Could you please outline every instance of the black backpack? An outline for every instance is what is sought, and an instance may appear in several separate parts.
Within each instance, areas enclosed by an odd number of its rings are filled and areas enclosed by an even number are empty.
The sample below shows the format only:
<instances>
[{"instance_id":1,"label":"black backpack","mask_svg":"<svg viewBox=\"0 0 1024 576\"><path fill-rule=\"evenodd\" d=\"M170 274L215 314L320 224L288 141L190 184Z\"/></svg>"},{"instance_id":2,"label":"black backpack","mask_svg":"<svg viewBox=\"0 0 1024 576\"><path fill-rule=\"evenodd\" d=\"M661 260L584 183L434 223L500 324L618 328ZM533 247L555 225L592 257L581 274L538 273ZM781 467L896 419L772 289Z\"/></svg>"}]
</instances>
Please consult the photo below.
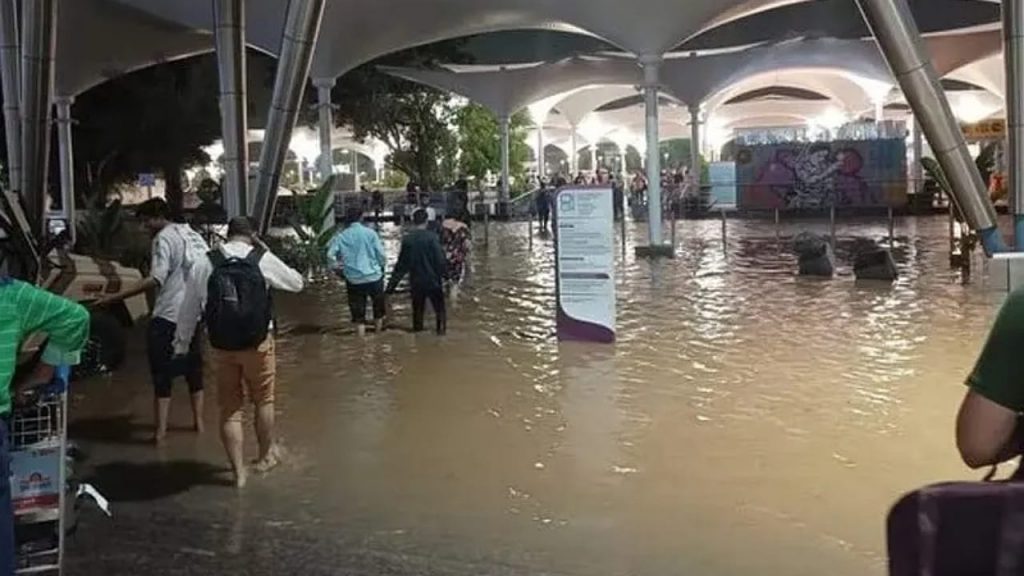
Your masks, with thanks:
<instances>
[{"instance_id":1,"label":"black backpack","mask_svg":"<svg viewBox=\"0 0 1024 576\"><path fill-rule=\"evenodd\" d=\"M246 258L227 257L219 250L211 250L208 255L214 267L208 282L208 294L204 317L212 347L219 350L232 351L255 349L266 339L272 317L272 297L259 265L265 251L259 247L254 247Z\"/></svg>"}]
</instances>

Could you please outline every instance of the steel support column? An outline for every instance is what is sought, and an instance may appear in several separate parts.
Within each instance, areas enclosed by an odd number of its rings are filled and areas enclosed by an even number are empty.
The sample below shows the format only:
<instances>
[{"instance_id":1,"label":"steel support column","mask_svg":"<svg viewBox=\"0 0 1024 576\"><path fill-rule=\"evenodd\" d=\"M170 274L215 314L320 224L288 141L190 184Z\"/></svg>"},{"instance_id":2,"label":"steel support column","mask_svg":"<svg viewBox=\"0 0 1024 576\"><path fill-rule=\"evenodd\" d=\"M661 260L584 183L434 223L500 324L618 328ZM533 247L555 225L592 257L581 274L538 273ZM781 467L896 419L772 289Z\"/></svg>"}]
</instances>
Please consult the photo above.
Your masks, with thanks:
<instances>
[{"instance_id":1,"label":"steel support column","mask_svg":"<svg viewBox=\"0 0 1024 576\"><path fill-rule=\"evenodd\" d=\"M660 57L647 56L640 59L644 74L644 85L646 128L648 195L648 213L649 239L651 247L663 245L662 230L661 171L659 137L659 109L658 103Z\"/></svg>"},{"instance_id":2,"label":"steel support column","mask_svg":"<svg viewBox=\"0 0 1024 576\"><path fill-rule=\"evenodd\" d=\"M22 5L22 31L23 37L21 75L22 139L23 168L22 189L26 202L29 224L37 238L44 238L44 222L48 191L47 185L50 138L50 125L53 106L57 15L57 0L23 0Z\"/></svg>"},{"instance_id":3,"label":"steel support column","mask_svg":"<svg viewBox=\"0 0 1024 576\"><path fill-rule=\"evenodd\" d=\"M923 155L923 140L920 125L916 116L912 116L912 142L911 175L913 183L913 190L916 194L922 191L924 176L922 161Z\"/></svg>"},{"instance_id":4,"label":"steel support column","mask_svg":"<svg viewBox=\"0 0 1024 576\"><path fill-rule=\"evenodd\" d=\"M0 82L2 86L4 103L3 107L7 155L7 173L9 187L16 192L21 190L23 177L22 170L20 92L21 83L19 62L20 54L16 0L0 0Z\"/></svg>"},{"instance_id":5,"label":"steel support column","mask_svg":"<svg viewBox=\"0 0 1024 576\"><path fill-rule=\"evenodd\" d=\"M691 140L690 160L691 172L696 178L696 181L699 185L701 170L701 132L700 109L699 105L691 105L689 108L690 118Z\"/></svg>"},{"instance_id":6,"label":"steel support column","mask_svg":"<svg viewBox=\"0 0 1024 576\"><path fill-rule=\"evenodd\" d=\"M510 120L508 116L501 116L499 120L501 141L500 147L501 165L501 186L499 192L499 202L507 202L510 197Z\"/></svg>"},{"instance_id":7,"label":"steel support column","mask_svg":"<svg viewBox=\"0 0 1024 576\"><path fill-rule=\"evenodd\" d=\"M1006 157L1010 201L1013 209L1014 217L1015 247L1017 251L1024 251L1024 0L1003 0L1002 9L1006 87L1006 104L1008 137Z\"/></svg>"},{"instance_id":8,"label":"steel support column","mask_svg":"<svg viewBox=\"0 0 1024 576\"><path fill-rule=\"evenodd\" d=\"M326 0L290 0L282 36L282 40L271 105L266 126L265 138L257 174L255 197L252 212L261 232L265 232L271 225L277 192L293 129L296 122L322 20Z\"/></svg>"},{"instance_id":9,"label":"steel support column","mask_svg":"<svg viewBox=\"0 0 1024 576\"><path fill-rule=\"evenodd\" d=\"M570 161L570 175L569 180L572 181L578 171L578 155L577 132L577 126L571 126L570 139L571 154Z\"/></svg>"},{"instance_id":10,"label":"steel support column","mask_svg":"<svg viewBox=\"0 0 1024 576\"><path fill-rule=\"evenodd\" d=\"M997 228L996 215L985 185L967 148L965 140L936 74L906 0L857 0L860 9L879 46L928 138L932 148L952 187L954 196L969 225L978 231L987 254L1005 250L1005 244Z\"/></svg>"},{"instance_id":11,"label":"steel support column","mask_svg":"<svg viewBox=\"0 0 1024 576\"><path fill-rule=\"evenodd\" d=\"M229 219L247 213L248 182L247 101L246 43L245 24L245 0L213 0L216 48L220 82L220 102L222 134L224 147L224 175L222 204Z\"/></svg>"},{"instance_id":12,"label":"steel support column","mask_svg":"<svg viewBox=\"0 0 1024 576\"><path fill-rule=\"evenodd\" d=\"M543 130L543 121L538 121L537 140L538 149L537 156L537 171L538 181L544 178L545 168L545 154L544 152L545 142Z\"/></svg>"},{"instance_id":13,"label":"steel support column","mask_svg":"<svg viewBox=\"0 0 1024 576\"><path fill-rule=\"evenodd\" d=\"M74 99L70 97L60 97L56 101L57 129L61 194L61 203L63 216L67 219L69 233L73 242L76 237L75 193L74 172L73 137L73 121L71 115L71 107Z\"/></svg>"},{"instance_id":14,"label":"steel support column","mask_svg":"<svg viewBox=\"0 0 1024 576\"><path fill-rule=\"evenodd\" d=\"M336 81L332 78L315 78L313 83L317 90L318 107L318 137L320 149L320 156L318 170L321 182L327 183L334 173L334 169L332 141L333 124L332 91ZM325 217L325 225L330 226L336 223L335 203L331 202L329 210Z\"/></svg>"}]
</instances>

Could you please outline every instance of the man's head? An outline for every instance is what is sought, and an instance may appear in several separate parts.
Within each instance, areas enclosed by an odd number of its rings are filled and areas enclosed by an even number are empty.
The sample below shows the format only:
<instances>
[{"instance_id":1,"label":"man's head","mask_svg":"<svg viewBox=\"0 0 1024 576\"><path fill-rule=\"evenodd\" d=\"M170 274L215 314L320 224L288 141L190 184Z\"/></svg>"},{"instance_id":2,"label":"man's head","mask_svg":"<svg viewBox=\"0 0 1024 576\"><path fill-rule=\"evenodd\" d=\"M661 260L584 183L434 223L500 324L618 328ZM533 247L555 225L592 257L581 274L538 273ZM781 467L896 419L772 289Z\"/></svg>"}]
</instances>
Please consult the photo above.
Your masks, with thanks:
<instances>
[{"instance_id":1,"label":"man's head","mask_svg":"<svg viewBox=\"0 0 1024 576\"><path fill-rule=\"evenodd\" d=\"M245 216L238 216L230 220L228 225L227 236L229 240L251 242L255 234L255 230L251 219Z\"/></svg>"},{"instance_id":2,"label":"man's head","mask_svg":"<svg viewBox=\"0 0 1024 576\"><path fill-rule=\"evenodd\" d=\"M347 227L361 222L363 218L363 212L361 206L351 205L347 207L345 215L345 223Z\"/></svg>"},{"instance_id":3,"label":"man's head","mask_svg":"<svg viewBox=\"0 0 1024 576\"><path fill-rule=\"evenodd\" d=\"M143 203L136 208L136 216L151 233L155 234L161 231L166 225L170 223L170 208L166 201L161 198L153 198Z\"/></svg>"},{"instance_id":4,"label":"man's head","mask_svg":"<svg viewBox=\"0 0 1024 576\"><path fill-rule=\"evenodd\" d=\"M425 227L427 223L428 218L428 214L426 210L422 209L417 209L413 214L413 224L418 227Z\"/></svg>"}]
</instances>

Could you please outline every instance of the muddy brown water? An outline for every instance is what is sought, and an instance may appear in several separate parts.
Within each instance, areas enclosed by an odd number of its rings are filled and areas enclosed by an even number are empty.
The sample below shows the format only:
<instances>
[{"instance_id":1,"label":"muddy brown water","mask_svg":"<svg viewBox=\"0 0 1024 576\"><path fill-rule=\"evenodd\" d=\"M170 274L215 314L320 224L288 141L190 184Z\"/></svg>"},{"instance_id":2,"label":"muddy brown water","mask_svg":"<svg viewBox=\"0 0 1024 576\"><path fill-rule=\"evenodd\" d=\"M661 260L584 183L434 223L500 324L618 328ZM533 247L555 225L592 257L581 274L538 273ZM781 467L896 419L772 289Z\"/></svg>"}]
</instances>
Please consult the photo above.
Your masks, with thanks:
<instances>
[{"instance_id":1,"label":"muddy brown water","mask_svg":"<svg viewBox=\"0 0 1024 576\"><path fill-rule=\"evenodd\" d=\"M285 466L238 496L216 481L197 487L189 475L218 475L223 462L214 432L197 441L181 431L159 452L143 444L150 391L139 356L121 373L79 388L75 414L99 485L105 482L122 514L113 521L91 519L90 547L131 547L132 534L142 529L149 547L158 542L201 563L215 557L254 573L290 573L281 555L237 557L249 523L313 533L312 556L336 546L423 559L423 573L448 573L430 562L453 563L459 573L619 575L699 574L874 575L885 573L884 518L897 496L927 482L975 477L958 463L951 429L963 382L1003 296L977 283L965 286L949 268L944 218L901 220L894 250L902 276L893 286L855 283L847 259L856 239L885 240L885 222L840 222L840 274L832 281L798 279L787 239L801 230L827 231L823 222L783 223L780 242L772 222L730 222L727 248L723 248L718 221L679 223L679 258L654 263L620 255L618 267L619 342L613 347L559 344L554 337L553 255L550 239L536 238L530 251L526 225L492 225L488 246L477 227L472 282L452 312L446 339L394 330L359 341L347 323L343 290L327 282L298 297L279 298L279 430L289 457ZM72 544L71 564L85 575L105 562ZM152 463L156 485L180 474L185 485L148 493L142 475ZM400 295L395 301L397 326L408 325L408 305ZM207 535L198 543L169 527L177 522ZM397 232L385 229L390 257L396 256ZM175 420L187 422L186 403L175 404ZM630 225L630 247L646 232Z\"/></svg>"}]
</instances>

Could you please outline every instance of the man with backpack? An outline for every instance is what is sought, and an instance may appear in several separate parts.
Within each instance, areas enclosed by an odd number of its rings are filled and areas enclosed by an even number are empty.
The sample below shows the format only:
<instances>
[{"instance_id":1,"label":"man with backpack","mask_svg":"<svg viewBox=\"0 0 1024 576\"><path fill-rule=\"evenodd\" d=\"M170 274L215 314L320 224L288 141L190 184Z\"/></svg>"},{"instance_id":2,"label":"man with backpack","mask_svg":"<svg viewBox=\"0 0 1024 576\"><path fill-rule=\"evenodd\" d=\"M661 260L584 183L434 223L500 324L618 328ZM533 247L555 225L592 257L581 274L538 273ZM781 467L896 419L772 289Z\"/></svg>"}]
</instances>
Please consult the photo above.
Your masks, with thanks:
<instances>
[{"instance_id":1,"label":"man with backpack","mask_svg":"<svg viewBox=\"0 0 1024 576\"><path fill-rule=\"evenodd\" d=\"M221 437L239 488L245 486L247 473L244 466L242 414L246 392L256 407L255 427L259 446L259 457L255 465L256 472L264 473L277 465L279 460L273 437L276 368L275 345L271 331L272 317L271 288L296 293L304 288L303 276L285 264L256 237L251 221L244 216L230 220L227 241L196 263L192 270L175 337L175 351L181 355L187 352L200 318L204 319L207 327L218 388L221 423Z\"/></svg>"}]
</instances>

